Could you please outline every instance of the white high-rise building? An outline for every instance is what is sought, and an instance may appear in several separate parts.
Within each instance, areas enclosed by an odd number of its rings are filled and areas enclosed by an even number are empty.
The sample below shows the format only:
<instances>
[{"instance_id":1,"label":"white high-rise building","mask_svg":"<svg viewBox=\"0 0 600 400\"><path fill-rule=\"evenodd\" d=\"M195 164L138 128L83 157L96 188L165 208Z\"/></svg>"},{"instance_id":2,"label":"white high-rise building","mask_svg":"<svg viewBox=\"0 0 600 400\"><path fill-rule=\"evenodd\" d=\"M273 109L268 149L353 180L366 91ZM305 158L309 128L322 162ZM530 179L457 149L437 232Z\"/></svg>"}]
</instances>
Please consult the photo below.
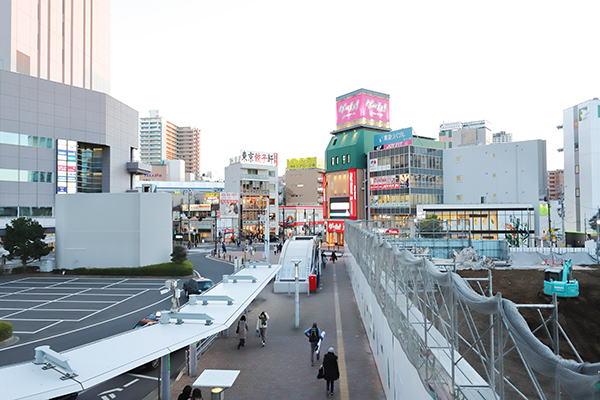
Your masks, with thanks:
<instances>
[{"instance_id":1,"label":"white high-rise building","mask_svg":"<svg viewBox=\"0 0 600 400\"><path fill-rule=\"evenodd\" d=\"M588 220L597 213L600 208L600 101L597 97L563 111L564 153L564 193L565 215L565 231L571 231L584 232L589 230Z\"/></svg>"},{"instance_id":2,"label":"white high-rise building","mask_svg":"<svg viewBox=\"0 0 600 400\"><path fill-rule=\"evenodd\" d=\"M0 4L0 69L87 89L110 93L110 0L2 0Z\"/></svg>"}]
</instances>

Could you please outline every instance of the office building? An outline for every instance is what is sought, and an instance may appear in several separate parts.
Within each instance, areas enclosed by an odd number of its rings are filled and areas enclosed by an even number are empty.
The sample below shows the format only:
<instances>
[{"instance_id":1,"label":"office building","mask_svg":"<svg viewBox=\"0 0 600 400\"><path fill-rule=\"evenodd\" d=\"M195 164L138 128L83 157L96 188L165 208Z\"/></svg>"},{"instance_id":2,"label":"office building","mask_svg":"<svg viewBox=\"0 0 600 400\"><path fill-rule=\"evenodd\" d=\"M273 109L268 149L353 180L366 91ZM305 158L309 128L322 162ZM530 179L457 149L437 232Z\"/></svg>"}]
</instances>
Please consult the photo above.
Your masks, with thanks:
<instances>
[{"instance_id":1,"label":"office building","mask_svg":"<svg viewBox=\"0 0 600 400\"><path fill-rule=\"evenodd\" d=\"M110 93L110 0L61 1L13 0L0 1L0 69L81 88Z\"/></svg>"},{"instance_id":2,"label":"office building","mask_svg":"<svg viewBox=\"0 0 600 400\"><path fill-rule=\"evenodd\" d=\"M499 131L501 132L494 133L492 139L492 143L496 144L497 143L508 143L512 142L513 137L512 133L507 133L504 131Z\"/></svg>"},{"instance_id":3,"label":"office building","mask_svg":"<svg viewBox=\"0 0 600 400\"><path fill-rule=\"evenodd\" d=\"M195 180L200 179L200 129L189 127L179 127L166 119L160 115L158 110L151 110L149 117L140 118L140 142L141 160L146 163L153 165L162 165L167 160L181 160L185 161L185 170L188 175L188 180Z\"/></svg>"},{"instance_id":4,"label":"office building","mask_svg":"<svg viewBox=\"0 0 600 400\"><path fill-rule=\"evenodd\" d=\"M564 181L565 231L586 232L590 226L588 221L600 210L600 101L597 97L569 108L563 111L564 155Z\"/></svg>"},{"instance_id":5,"label":"office building","mask_svg":"<svg viewBox=\"0 0 600 400\"><path fill-rule=\"evenodd\" d=\"M492 140L491 125L489 121L483 120L479 120L481 121L445 123L440 125L439 141L445 143L447 149L463 146L474 146L491 144Z\"/></svg>"},{"instance_id":6,"label":"office building","mask_svg":"<svg viewBox=\"0 0 600 400\"><path fill-rule=\"evenodd\" d=\"M375 135L375 150L368 153L368 219L384 221L394 221L394 226L408 228L411 220L415 218L417 205L424 204L440 204L444 202L443 159L444 143L439 142L432 139L415 135L412 128L407 128L396 131Z\"/></svg>"}]
</instances>

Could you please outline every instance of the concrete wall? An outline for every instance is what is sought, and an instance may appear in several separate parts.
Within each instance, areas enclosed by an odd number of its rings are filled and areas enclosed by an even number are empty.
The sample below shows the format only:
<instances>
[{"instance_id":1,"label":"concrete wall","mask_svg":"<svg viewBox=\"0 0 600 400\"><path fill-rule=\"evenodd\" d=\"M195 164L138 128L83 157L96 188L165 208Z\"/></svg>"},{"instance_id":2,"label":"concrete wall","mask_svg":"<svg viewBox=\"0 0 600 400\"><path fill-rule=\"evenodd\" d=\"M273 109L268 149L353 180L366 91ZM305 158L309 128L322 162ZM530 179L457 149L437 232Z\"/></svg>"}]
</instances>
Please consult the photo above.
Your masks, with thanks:
<instances>
[{"instance_id":1,"label":"concrete wall","mask_svg":"<svg viewBox=\"0 0 600 400\"><path fill-rule=\"evenodd\" d=\"M387 400L416 399L430 399L431 397L423 385L415 369L409 361L400 344L391 331L385 317L380 309L376 298L355 259L350 252L345 252L344 256L357 304L375 361L386 396Z\"/></svg>"},{"instance_id":2,"label":"concrete wall","mask_svg":"<svg viewBox=\"0 0 600 400\"><path fill-rule=\"evenodd\" d=\"M56 196L56 267L70 269L80 267L102 268L107 267L136 267L165 262L169 262L172 248L171 195L166 193L118 193L114 194L65 194Z\"/></svg>"}]
</instances>

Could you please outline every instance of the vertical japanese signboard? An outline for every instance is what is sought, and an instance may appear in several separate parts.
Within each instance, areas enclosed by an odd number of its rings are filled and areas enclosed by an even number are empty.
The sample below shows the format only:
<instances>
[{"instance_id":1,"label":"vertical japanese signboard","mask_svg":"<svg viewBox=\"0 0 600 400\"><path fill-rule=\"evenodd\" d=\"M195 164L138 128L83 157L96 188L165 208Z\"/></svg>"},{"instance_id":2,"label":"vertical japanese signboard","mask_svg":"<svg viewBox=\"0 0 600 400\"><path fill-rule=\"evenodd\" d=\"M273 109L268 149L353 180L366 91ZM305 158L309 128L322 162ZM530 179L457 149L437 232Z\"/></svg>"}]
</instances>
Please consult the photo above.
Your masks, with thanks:
<instances>
[{"instance_id":1,"label":"vertical japanese signboard","mask_svg":"<svg viewBox=\"0 0 600 400\"><path fill-rule=\"evenodd\" d=\"M348 187L349 197L349 219L357 219L357 207L356 184L356 168L352 168L348 170L349 172L349 177L348 181L349 189Z\"/></svg>"},{"instance_id":2,"label":"vertical japanese signboard","mask_svg":"<svg viewBox=\"0 0 600 400\"><path fill-rule=\"evenodd\" d=\"M77 142L72 140L58 139L57 144L57 193L69 193L67 194L77 193Z\"/></svg>"}]
</instances>

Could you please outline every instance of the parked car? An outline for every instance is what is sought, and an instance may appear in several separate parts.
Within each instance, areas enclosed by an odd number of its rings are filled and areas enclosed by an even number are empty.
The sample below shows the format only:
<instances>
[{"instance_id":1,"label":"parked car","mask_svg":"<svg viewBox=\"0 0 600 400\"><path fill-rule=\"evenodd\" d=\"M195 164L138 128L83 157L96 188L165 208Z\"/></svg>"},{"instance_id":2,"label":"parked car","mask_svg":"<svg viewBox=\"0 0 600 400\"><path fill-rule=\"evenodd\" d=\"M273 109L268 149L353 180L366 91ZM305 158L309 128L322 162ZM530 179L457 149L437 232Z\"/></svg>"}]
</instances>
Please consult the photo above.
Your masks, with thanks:
<instances>
[{"instance_id":1,"label":"parked car","mask_svg":"<svg viewBox=\"0 0 600 400\"><path fill-rule=\"evenodd\" d=\"M161 312L159 311L149 315L140 320L135 326L134 329L139 329L156 324L160 321ZM156 359L149 362L133 370L137 371L149 369L155 369L159 366L160 360Z\"/></svg>"},{"instance_id":2,"label":"parked car","mask_svg":"<svg viewBox=\"0 0 600 400\"><path fill-rule=\"evenodd\" d=\"M183 290L186 298L189 298L189 294L201 294L209 290L216 285L214 283L212 280L205 278L201 277L199 278L192 278L183 284Z\"/></svg>"}]
</instances>

